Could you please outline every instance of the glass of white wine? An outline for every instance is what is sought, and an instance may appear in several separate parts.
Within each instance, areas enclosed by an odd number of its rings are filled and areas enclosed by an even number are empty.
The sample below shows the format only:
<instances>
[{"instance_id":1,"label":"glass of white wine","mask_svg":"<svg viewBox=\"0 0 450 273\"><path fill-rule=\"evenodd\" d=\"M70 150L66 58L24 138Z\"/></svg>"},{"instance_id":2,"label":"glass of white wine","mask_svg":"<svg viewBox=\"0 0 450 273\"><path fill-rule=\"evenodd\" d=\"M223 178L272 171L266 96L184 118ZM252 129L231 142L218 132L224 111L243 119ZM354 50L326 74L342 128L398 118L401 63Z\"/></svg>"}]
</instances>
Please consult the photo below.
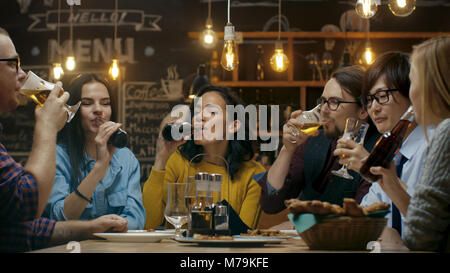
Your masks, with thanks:
<instances>
[{"instance_id":1,"label":"glass of white wine","mask_svg":"<svg viewBox=\"0 0 450 273\"><path fill-rule=\"evenodd\" d=\"M302 112L303 113L298 116L295 118L303 123L303 127L298 127L290 123L286 123L286 125L290 128L292 136L297 137L301 132L303 133L311 136L312 135L319 129L319 127L323 125L320 114L320 109L321 105L320 104L310 110ZM296 140L293 140L292 143L296 143Z\"/></svg>"},{"instance_id":2,"label":"glass of white wine","mask_svg":"<svg viewBox=\"0 0 450 273\"><path fill-rule=\"evenodd\" d=\"M344 139L350 139L354 141L359 144L363 144L365 136L367 132L369 125L368 123L355 118L347 118L346 123L344 134L342 137ZM353 179L353 177L348 173L346 165L342 165L341 169L331 172L335 175L347 179ZM345 148L345 145L341 144L337 144L336 149L341 148ZM345 158L345 154L341 154L341 158Z\"/></svg>"},{"instance_id":3,"label":"glass of white wine","mask_svg":"<svg viewBox=\"0 0 450 273\"><path fill-rule=\"evenodd\" d=\"M39 107L42 107L50 93L54 88L55 84L44 80L31 71L30 70L27 74L25 81L20 90L20 93L28 97L34 101ZM69 123L73 118L81 105L81 101L76 104L72 106L66 104L65 106L68 116L67 123ZM59 95L60 97L65 91L61 91Z\"/></svg>"},{"instance_id":4,"label":"glass of white wine","mask_svg":"<svg viewBox=\"0 0 450 273\"><path fill-rule=\"evenodd\" d=\"M182 226L188 222L189 218L189 211L186 205L186 201L185 196L187 183L168 183L168 197L166 206L165 211L165 219L170 223L175 226L176 233L175 236L177 239L182 237L180 230Z\"/></svg>"}]
</instances>

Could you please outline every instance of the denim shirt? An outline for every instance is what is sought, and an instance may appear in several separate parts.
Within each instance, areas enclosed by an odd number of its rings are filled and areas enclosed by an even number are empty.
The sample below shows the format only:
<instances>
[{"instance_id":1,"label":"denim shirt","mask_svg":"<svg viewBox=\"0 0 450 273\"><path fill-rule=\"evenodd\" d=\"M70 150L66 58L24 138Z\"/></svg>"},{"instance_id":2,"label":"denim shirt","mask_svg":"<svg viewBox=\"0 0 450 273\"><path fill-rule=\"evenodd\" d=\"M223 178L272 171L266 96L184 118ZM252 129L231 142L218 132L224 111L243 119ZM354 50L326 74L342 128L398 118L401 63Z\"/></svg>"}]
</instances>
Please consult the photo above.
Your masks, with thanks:
<instances>
[{"instance_id":1,"label":"denim shirt","mask_svg":"<svg viewBox=\"0 0 450 273\"><path fill-rule=\"evenodd\" d=\"M110 165L103 179L98 184L92 196L93 203L88 203L85 209L80 216L79 220L89 220L97 218L104 215L113 214L119 215L128 221L128 229L143 229L145 222L145 210L143 206L142 193L140 185L140 169L138 161L132 152L127 148L116 149L111 160ZM64 214L64 200L71 194L70 190L71 168L69 156L65 147L61 145L57 145L56 152L56 173L52 192L47 204L46 213L49 218L59 221L63 221L68 220ZM86 154L87 162L87 169L81 171L83 180L94 167L95 160L88 158Z\"/></svg>"}]
</instances>

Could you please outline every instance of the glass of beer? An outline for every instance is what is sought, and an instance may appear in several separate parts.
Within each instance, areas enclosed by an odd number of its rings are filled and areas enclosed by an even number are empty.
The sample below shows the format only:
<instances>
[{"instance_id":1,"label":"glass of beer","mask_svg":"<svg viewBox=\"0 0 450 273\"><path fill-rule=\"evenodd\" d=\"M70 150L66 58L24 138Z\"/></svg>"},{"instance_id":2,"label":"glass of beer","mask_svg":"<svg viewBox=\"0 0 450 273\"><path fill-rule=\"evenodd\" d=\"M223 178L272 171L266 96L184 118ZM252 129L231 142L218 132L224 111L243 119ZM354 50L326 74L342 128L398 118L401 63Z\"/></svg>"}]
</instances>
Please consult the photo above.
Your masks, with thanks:
<instances>
[{"instance_id":1,"label":"glass of beer","mask_svg":"<svg viewBox=\"0 0 450 273\"><path fill-rule=\"evenodd\" d=\"M42 107L51 91L55 86L55 84L44 80L31 71L29 71L23 84L20 90L20 93L26 96L31 99L40 107ZM65 106L68 116L67 123L69 123L73 118L81 105L81 101L76 104L72 106L66 104ZM59 95L60 97L65 91L61 91Z\"/></svg>"},{"instance_id":2,"label":"glass of beer","mask_svg":"<svg viewBox=\"0 0 450 273\"><path fill-rule=\"evenodd\" d=\"M363 144L365 136L368 130L369 124L365 122L355 118L347 118L346 123L344 134L342 137L344 139L350 139L354 141L359 144ZM347 170L347 166L343 165L340 169L336 171L332 171L333 175L339 176L346 179L353 179L353 176L350 175ZM345 148L345 145L341 144L337 144L336 148ZM345 154L341 154L341 158L345 158Z\"/></svg>"},{"instance_id":3,"label":"glass of beer","mask_svg":"<svg viewBox=\"0 0 450 273\"><path fill-rule=\"evenodd\" d=\"M292 136L297 137L301 132L303 133L311 136L312 135L319 129L319 127L323 125L320 114L320 109L321 105L320 104L310 110L302 112L302 114L295 118L303 123L303 125L301 128L289 123L285 124L290 128ZM296 143L295 139L294 141L290 141L293 143Z\"/></svg>"}]
</instances>

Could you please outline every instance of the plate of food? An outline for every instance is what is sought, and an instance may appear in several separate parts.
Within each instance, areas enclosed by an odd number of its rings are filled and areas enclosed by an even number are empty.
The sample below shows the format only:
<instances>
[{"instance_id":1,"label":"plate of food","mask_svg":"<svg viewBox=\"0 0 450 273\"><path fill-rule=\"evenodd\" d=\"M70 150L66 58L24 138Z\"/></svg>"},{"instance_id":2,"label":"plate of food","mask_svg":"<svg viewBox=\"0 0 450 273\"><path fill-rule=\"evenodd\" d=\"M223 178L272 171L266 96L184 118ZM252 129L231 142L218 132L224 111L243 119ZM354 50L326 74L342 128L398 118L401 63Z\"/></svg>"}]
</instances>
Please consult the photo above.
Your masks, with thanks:
<instances>
[{"instance_id":1,"label":"plate of food","mask_svg":"<svg viewBox=\"0 0 450 273\"><path fill-rule=\"evenodd\" d=\"M280 239L284 240L293 237L284 232L279 230L261 229L256 229L252 230L248 229L247 233L242 233L237 237L240 238L245 238L252 239L259 238L263 239L265 238Z\"/></svg>"},{"instance_id":2,"label":"plate of food","mask_svg":"<svg viewBox=\"0 0 450 273\"><path fill-rule=\"evenodd\" d=\"M215 236L195 234L193 237L175 238L175 241L182 243L187 243L196 244L200 246L228 247L249 247L262 246L266 244L279 244L284 241L284 239L272 238L268 237L260 238L261 237L256 238L242 237L238 235L234 236Z\"/></svg>"},{"instance_id":3,"label":"plate of food","mask_svg":"<svg viewBox=\"0 0 450 273\"><path fill-rule=\"evenodd\" d=\"M173 232L159 231L135 230L131 230L125 233L94 233L95 236L105 239L112 242L133 242L152 243L159 242L163 239L173 238L174 234Z\"/></svg>"}]
</instances>

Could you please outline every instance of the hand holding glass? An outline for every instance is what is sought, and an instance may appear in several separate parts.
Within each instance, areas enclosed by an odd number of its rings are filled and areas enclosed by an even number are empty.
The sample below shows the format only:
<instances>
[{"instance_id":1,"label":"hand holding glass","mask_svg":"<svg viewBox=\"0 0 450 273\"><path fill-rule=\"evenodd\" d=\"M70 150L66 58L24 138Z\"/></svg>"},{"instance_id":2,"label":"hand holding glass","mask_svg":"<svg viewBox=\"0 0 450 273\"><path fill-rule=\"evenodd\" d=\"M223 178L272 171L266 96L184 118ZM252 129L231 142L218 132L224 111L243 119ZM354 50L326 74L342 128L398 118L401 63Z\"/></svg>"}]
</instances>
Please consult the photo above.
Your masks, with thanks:
<instances>
[{"instance_id":1,"label":"hand holding glass","mask_svg":"<svg viewBox=\"0 0 450 273\"><path fill-rule=\"evenodd\" d=\"M27 74L25 81L20 90L20 93L30 98L40 107L42 107L50 93L55 87L55 84L46 81L41 78L31 71L30 70ZM73 118L81 105L81 101L76 104L72 106L66 104L65 106L68 116L67 123L69 123ZM62 95L64 91L61 91L60 96Z\"/></svg>"},{"instance_id":2,"label":"hand holding glass","mask_svg":"<svg viewBox=\"0 0 450 273\"><path fill-rule=\"evenodd\" d=\"M354 141L359 144L363 144L365 136L368 130L369 124L365 122L355 118L347 118L346 123L344 134L342 137L344 139L350 139ZM347 166L343 165L338 171L332 171L333 175L339 176L346 179L353 179L353 176L350 175L347 170ZM343 144L338 144L336 148L344 148ZM344 153L340 158L345 158Z\"/></svg>"},{"instance_id":3,"label":"hand holding glass","mask_svg":"<svg viewBox=\"0 0 450 273\"><path fill-rule=\"evenodd\" d=\"M186 205L185 194L187 183L168 183L168 197L166 206L165 211L165 219L170 223L175 226L176 232L176 238L181 238L182 236L180 230L181 227L188 222L189 217L189 213L188 209Z\"/></svg>"},{"instance_id":4,"label":"hand holding glass","mask_svg":"<svg viewBox=\"0 0 450 273\"><path fill-rule=\"evenodd\" d=\"M296 119L303 123L303 127L299 128L294 125L290 123L285 124L291 129L291 134L295 137L297 137L300 133L301 132L308 135L313 135L323 123L321 119L320 112L321 105L320 104L310 110L302 112L300 115L295 118ZM295 139L294 141L289 141L292 143L296 143Z\"/></svg>"}]
</instances>

